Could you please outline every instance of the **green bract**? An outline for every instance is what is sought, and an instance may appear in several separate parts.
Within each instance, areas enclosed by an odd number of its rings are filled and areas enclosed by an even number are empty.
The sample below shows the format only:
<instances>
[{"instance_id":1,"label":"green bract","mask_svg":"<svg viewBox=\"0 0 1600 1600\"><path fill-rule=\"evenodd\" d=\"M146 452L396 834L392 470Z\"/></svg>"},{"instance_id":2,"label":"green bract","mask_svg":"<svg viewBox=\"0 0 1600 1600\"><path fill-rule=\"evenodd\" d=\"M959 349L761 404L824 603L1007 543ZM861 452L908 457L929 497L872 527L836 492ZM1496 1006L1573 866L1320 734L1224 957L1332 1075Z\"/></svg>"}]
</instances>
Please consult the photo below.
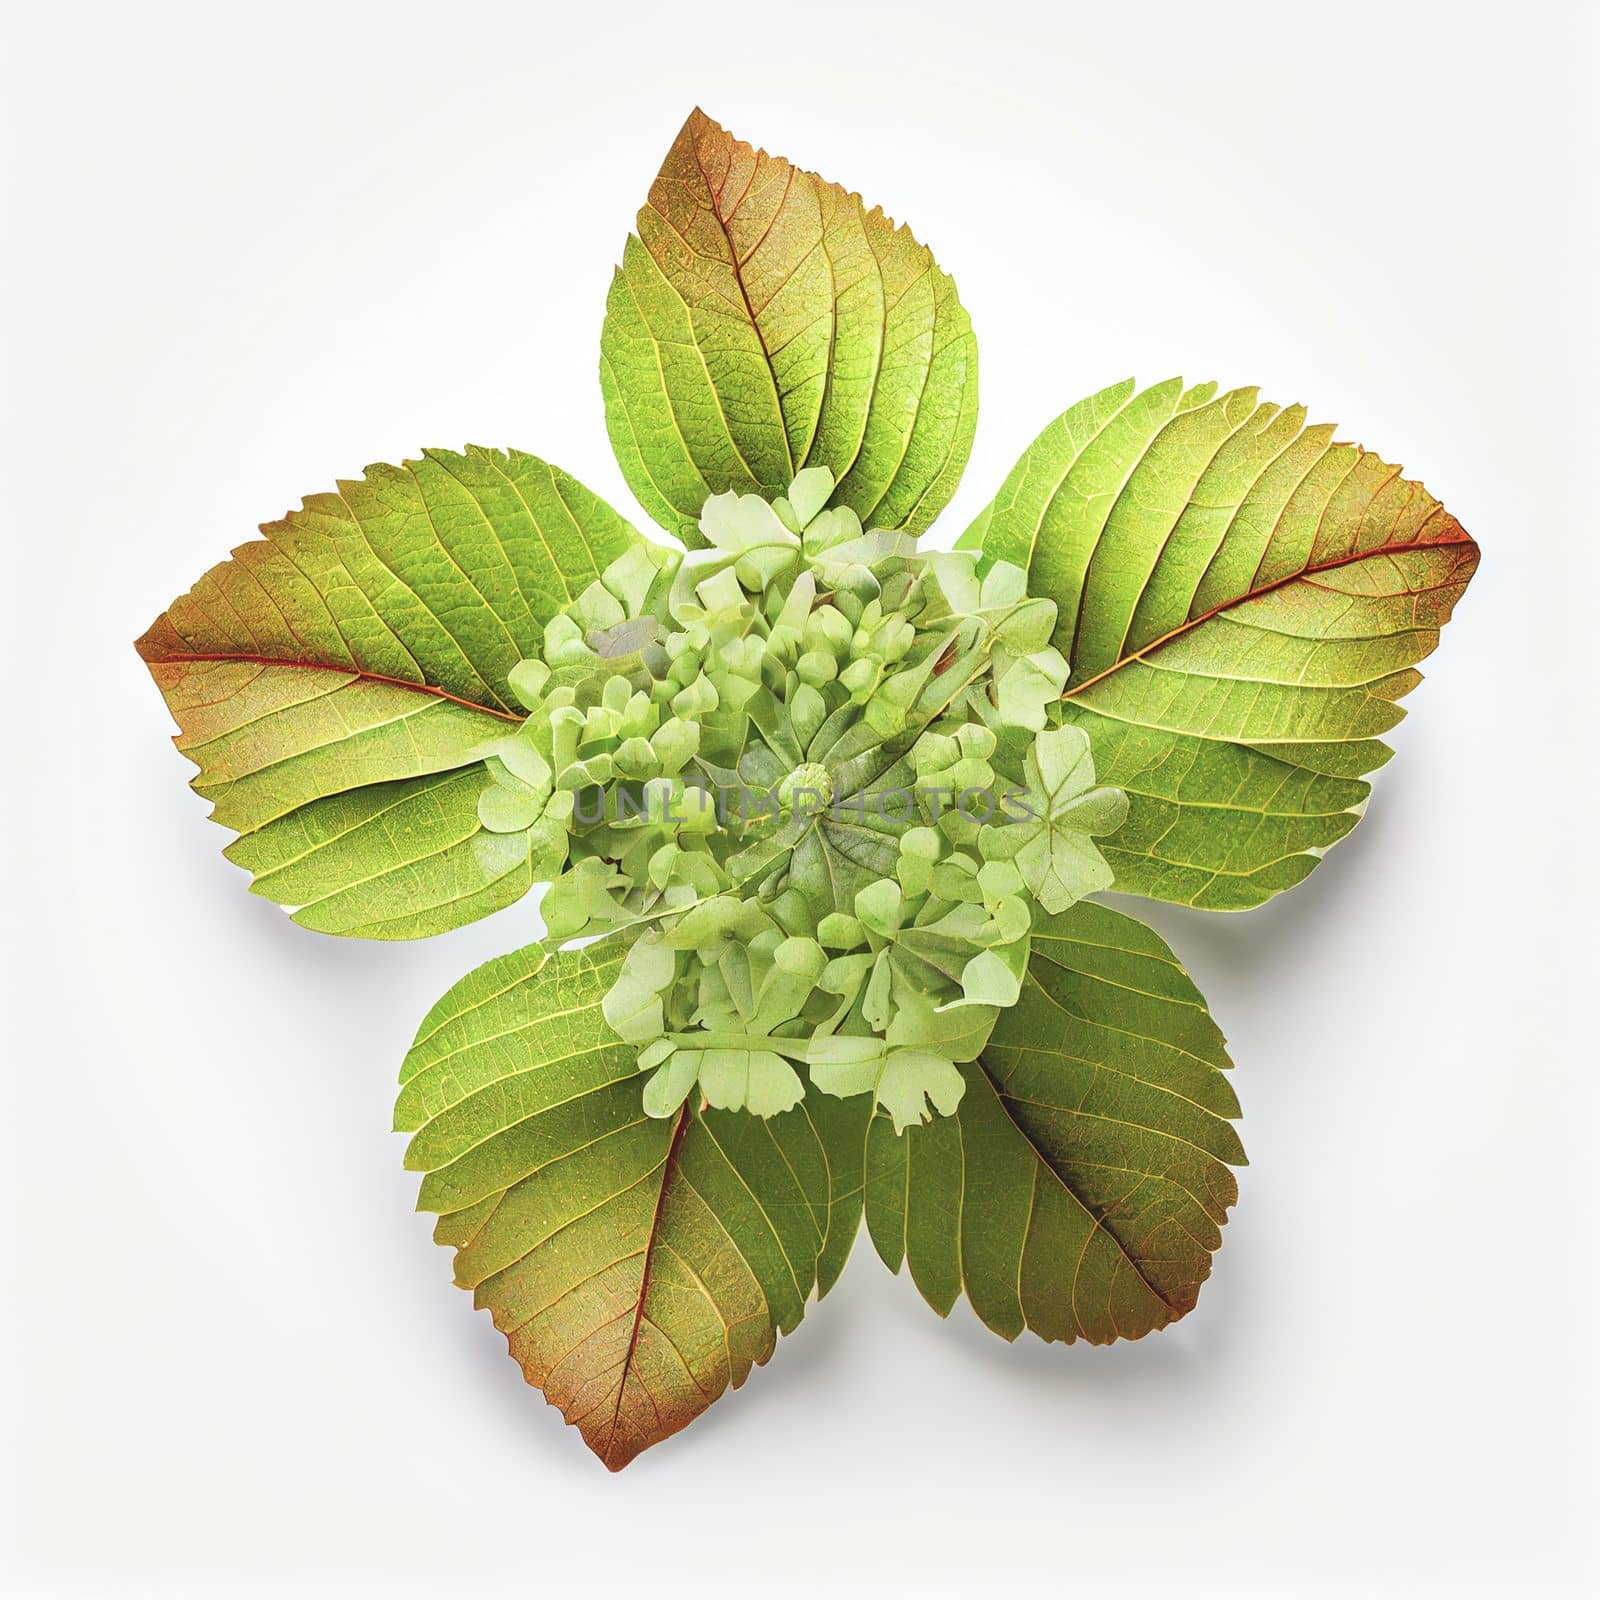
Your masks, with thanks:
<instances>
[{"instance_id":1,"label":"green bract","mask_svg":"<svg viewBox=\"0 0 1600 1600\"><path fill-rule=\"evenodd\" d=\"M460 1281L493 1314L521 1365L612 1468L683 1426L749 1373L840 1274L860 1225L942 1314L962 1295L997 1333L1099 1343L1160 1329L1194 1306L1243 1162L1222 1036L1181 966L1153 931L1088 897L1110 888L1215 909L1245 909L1298 882L1359 817L1402 700L1476 567L1477 547L1433 498L1382 460L1244 389L1118 384L1069 409L1040 434L952 553L917 543L959 482L976 426L976 346L966 311L925 247L855 195L740 142L696 111L671 149L614 279L600 344L606 423L627 483L675 543L652 543L560 469L517 451L433 451L310 498L175 601L138 643L252 887L319 932L389 939L426 937L500 910L540 884L543 936L462 979L431 1011L406 1058L396 1119Z\"/></svg>"}]
</instances>

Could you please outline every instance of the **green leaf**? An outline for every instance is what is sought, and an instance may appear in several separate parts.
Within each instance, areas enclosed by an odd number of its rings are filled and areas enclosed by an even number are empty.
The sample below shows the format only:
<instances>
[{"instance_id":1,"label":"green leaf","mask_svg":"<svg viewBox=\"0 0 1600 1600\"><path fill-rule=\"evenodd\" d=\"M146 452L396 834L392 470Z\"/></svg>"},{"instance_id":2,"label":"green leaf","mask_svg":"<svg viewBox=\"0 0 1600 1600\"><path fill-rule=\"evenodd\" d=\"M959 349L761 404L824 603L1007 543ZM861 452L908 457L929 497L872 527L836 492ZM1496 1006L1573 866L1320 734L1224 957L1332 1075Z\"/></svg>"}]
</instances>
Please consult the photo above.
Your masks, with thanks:
<instances>
[{"instance_id":1,"label":"green leaf","mask_svg":"<svg viewBox=\"0 0 1600 1600\"><path fill-rule=\"evenodd\" d=\"M481 760L523 717L510 681L519 661L539 654L545 623L565 611L608 563L641 541L627 522L565 474L532 456L474 448L461 455L435 450L401 467L379 466L262 528L263 539L242 546L159 617L137 645L181 730L177 746L201 769L192 786L214 803L213 819L242 835L228 855L255 874L254 890L296 910L296 919L322 931L401 939L442 931L499 908L531 886L526 837L480 827L476 802L487 786Z\"/></svg>"},{"instance_id":2,"label":"green leaf","mask_svg":"<svg viewBox=\"0 0 1600 1600\"><path fill-rule=\"evenodd\" d=\"M395 1127L412 1135L405 1164L424 1174L418 1207L440 1214L435 1237L455 1250L455 1280L492 1314L524 1372L613 1471L693 1420L730 1387L738 1387L801 1319L830 1227L830 1165L808 1106L766 1120L746 1114L698 1111L692 1103L666 1121L645 1115L636 1053L606 1026L600 1003L621 968L628 942L616 938L548 959L536 946L488 963L454 986L425 1019L403 1067Z\"/></svg>"},{"instance_id":3,"label":"green leaf","mask_svg":"<svg viewBox=\"0 0 1600 1600\"><path fill-rule=\"evenodd\" d=\"M1305 408L1257 404L1255 388L1216 395L1214 384L1184 390L1177 380L1139 392L1125 382L1074 406L1041 433L960 543L1030 570L1030 592L1057 602L1056 645L1072 664L1063 711L1090 736L1099 780L1127 791L1132 806L1124 826L1100 844L1120 890L1212 909L1245 909L1300 881L1359 818L1371 787L1362 779L1391 755L1379 737L1403 717L1398 701L1421 680L1414 665L1428 655L1477 566L1478 547L1434 497L1370 451L1333 441L1332 425L1305 426Z\"/></svg>"},{"instance_id":4,"label":"green leaf","mask_svg":"<svg viewBox=\"0 0 1600 1600\"><path fill-rule=\"evenodd\" d=\"M502 909L529 891L534 882L527 834L494 833L479 825L479 802L492 782L482 765L403 781L370 785L312 802L239 837L224 852L231 861L253 873L252 890L292 909L294 921L317 932L364 938L413 939L444 932Z\"/></svg>"},{"instance_id":5,"label":"green leaf","mask_svg":"<svg viewBox=\"0 0 1600 1600\"><path fill-rule=\"evenodd\" d=\"M843 1099L822 1093L807 1095L801 1108L815 1129L827 1156L829 1175L829 1201L827 1233L818 1259L818 1298L826 1295L836 1283L847 1262L861 1227L864 1199L864 1170L866 1131L875 1109L873 1099L865 1094Z\"/></svg>"},{"instance_id":6,"label":"green leaf","mask_svg":"<svg viewBox=\"0 0 1600 1600\"><path fill-rule=\"evenodd\" d=\"M731 490L781 496L803 468L827 467L836 481L831 503L851 507L868 527L922 531L951 498L970 451L977 414L976 343L953 284L911 234L846 190L742 143L696 109L672 145L613 280L602 338L601 374L610 439L628 484L655 519L694 548L706 543L696 524L707 496Z\"/></svg>"},{"instance_id":7,"label":"green leaf","mask_svg":"<svg viewBox=\"0 0 1600 1600\"><path fill-rule=\"evenodd\" d=\"M1002 1013L978 1062L961 1069L967 1085L956 1114L896 1136L884 1117L873 1119L866 1141L866 1218L876 1247L894 1271L906 1261L921 1292L943 1316L963 1291L984 1323L1010 1340L1027 1327L1046 1340L1137 1338L1177 1319L1193 1308L1237 1190L1230 1167L1245 1160L1229 1119L1238 1116L1222 1037L1198 992L1161 938L1131 917L1087 901L1035 924L1028 980L1018 1005Z\"/></svg>"}]
</instances>

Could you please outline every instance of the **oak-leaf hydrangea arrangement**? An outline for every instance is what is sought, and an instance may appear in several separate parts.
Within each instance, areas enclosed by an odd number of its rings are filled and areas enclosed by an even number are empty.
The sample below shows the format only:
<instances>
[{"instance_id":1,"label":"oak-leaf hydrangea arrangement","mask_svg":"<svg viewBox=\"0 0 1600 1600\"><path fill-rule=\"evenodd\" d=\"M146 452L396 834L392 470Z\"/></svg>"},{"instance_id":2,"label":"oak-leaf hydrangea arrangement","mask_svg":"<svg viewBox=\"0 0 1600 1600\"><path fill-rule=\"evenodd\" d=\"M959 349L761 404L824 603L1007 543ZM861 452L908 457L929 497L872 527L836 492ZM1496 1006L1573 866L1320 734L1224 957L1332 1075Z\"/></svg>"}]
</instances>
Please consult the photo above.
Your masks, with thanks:
<instances>
[{"instance_id":1,"label":"oak-leaf hydrangea arrangement","mask_svg":"<svg viewBox=\"0 0 1600 1600\"><path fill-rule=\"evenodd\" d=\"M976 341L953 284L910 233L844 190L737 140L697 110L674 142L613 279L600 345L606 424L626 482L673 542L649 539L560 469L514 450L432 451L309 498L171 605L138 643L251 887L324 934L424 938L503 909L539 884L543 937L463 978L427 1015L405 1060L396 1120L460 1282L492 1313L524 1371L613 1469L687 1424L764 1360L841 1272L863 1220L880 1255L944 1314L960 1295L1000 1335L1101 1343L1162 1329L1196 1304L1243 1164L1222 1036L1181 965L1153 930L1093 897L1109 889L1218 911L1246 909L1299 882L1360 817L1387 732L1476 566L1477 548L1442 506L1397 468L1247 389L1121 383L1069 408L1040 434L953 550L919 544L961 477L977 423Z\"/></svg>"}]
</instances>

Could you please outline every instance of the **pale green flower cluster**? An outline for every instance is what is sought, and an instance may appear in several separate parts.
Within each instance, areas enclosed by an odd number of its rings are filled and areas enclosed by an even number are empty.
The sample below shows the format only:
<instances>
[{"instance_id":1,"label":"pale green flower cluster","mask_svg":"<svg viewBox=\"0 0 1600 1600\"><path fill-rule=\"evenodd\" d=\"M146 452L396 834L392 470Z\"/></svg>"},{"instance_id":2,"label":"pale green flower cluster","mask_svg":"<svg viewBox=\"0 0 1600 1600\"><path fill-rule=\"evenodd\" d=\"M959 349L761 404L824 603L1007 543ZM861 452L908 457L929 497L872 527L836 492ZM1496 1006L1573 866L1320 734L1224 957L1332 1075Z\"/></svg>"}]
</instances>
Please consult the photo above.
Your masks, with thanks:
<instances>
[{"instance_id":1,"label":"pale green flower cluster","mask_svg":"<svg viewBox=\"0 0 1600 1600\"><path fill-rule=\"evenodd\" d=\"M511 684L530 715L488 760L493 779L478 813L485 829L527 833L536 876L552 880L541 910L554 943L619 931L631 941L603 1014L639 1055L647 1112L669 1117L695 1092L709 1105L772 1115L797 1105L809 1084L833 1095L874 1094L899 1129L955 1107L965 1084L957 1065L977 1058L1001 1009L1019 1000L1036 906L1053 915L1112 880L1092 837L1114 831L1127 811L1121 791L1096 787L1087 739L1057 711L1069 668L1052 644L1055 605L1027 596L1024 573L1002 562L980 574L974 554L921 554L906 535L867 531L849 508L826 506L835 484L825 469L806 469L777 502L727 493L708 500L699 525L709 547L690 553L637 545L546 628L542 657L517 666Z\"/></svg>"}]
</instances>

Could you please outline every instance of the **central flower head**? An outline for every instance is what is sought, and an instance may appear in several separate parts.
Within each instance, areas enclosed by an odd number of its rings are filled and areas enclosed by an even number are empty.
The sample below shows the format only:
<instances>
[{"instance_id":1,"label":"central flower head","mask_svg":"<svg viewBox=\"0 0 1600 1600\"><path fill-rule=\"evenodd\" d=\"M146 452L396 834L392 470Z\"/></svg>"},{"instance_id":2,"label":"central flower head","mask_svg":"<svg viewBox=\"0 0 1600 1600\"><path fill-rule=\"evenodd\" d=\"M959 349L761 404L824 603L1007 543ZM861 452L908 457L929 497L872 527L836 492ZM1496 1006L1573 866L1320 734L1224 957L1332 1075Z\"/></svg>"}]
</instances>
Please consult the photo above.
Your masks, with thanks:
<instances>
[{"instance_id":1,"label":"central flower head","mask_svg":"<svg viewBox=\"0 0 1600 1600\"><path fill-rule=\"evenodd\" d=\"M703 508L702 547L685 554L636 547L546 628L544 655L511 675L530 717L496 749L483 825L501 834L527 829L530 850L561 868L541 909L553 943L612 932L628 948L603 1013L652 1075L643 1100L651 1116L674 1116L695 1091L712 1106L778 1115L811 1089L842 1096L871 1092L900 1128L953 1108L1000 1009L1017 1001L1036 904L1053 913L1111 879L1089 836L1116 826L1118 795L1095 801L1085 735L1058 723L1067 664L1051 645L1055 606L1029 597L1021 570L962 552L924 556L906 534L865 531L825 469L806 469L783 497L717 494Z\"/></svg>"}]
</instances>

